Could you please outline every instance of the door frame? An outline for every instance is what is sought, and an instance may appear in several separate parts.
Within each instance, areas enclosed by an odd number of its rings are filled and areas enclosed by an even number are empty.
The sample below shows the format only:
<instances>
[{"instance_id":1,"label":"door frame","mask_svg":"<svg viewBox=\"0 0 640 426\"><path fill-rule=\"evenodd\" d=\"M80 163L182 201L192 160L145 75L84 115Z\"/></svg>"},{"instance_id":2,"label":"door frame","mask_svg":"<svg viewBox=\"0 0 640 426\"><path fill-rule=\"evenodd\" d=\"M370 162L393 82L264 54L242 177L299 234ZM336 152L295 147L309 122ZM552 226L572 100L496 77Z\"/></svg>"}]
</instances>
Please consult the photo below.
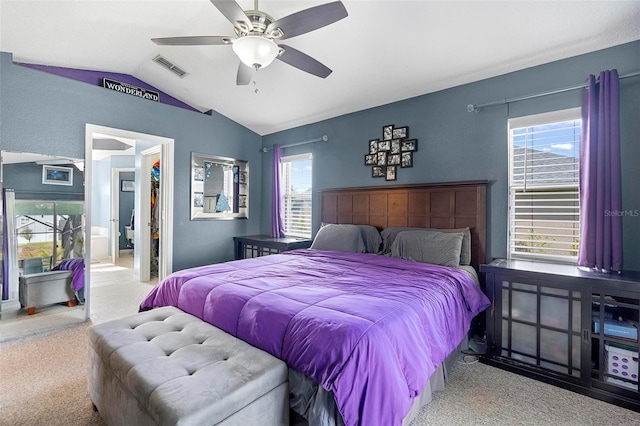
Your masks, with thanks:
<instances>
[{"instance_id":1,"label":"door frame","mask_svg":"<svg viewBox=\"0 0 640 426\"><path fill-rule=\"evenodd\" d=\"M160 136L121 129L86 123L85 130L85 225L84 233L86 241L90 241L91 236L92 186L92 155L94 134L108 135L141 141L150 142L161 146L161 164L163 164L163 180L160 190L160 202L161 232L160 248L161 260L159 264L159 281L172 272L173 256L173 210L174 188L174 139ZM85 244L85 319L90 319L91 293L90 277L91 263L91 251L90 244Z\"/></svg>"}]
</instances>

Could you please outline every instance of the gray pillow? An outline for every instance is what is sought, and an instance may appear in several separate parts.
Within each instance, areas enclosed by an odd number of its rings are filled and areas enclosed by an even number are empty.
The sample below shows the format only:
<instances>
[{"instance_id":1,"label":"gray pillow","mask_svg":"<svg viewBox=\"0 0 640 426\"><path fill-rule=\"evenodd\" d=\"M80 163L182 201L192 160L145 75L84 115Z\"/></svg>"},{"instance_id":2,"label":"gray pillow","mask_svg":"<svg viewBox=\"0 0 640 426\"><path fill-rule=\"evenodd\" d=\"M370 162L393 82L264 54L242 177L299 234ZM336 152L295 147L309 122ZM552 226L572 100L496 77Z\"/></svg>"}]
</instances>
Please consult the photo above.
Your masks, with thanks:
<instances>
[{"instance_id":1,"label":"gray pillow","mask_svg":"<svg viewBox=\"0 0 640 426\"><path fill-rule=\"evenodd\" d=\"M471 235L469 227L448 229L428 228L400 227L389 227L382 230L381 234L383 241L383 245L382 254L389 254L391 251L391 247L398 233L409 230L416 230L449 233L463 233L463 239L460 257L460 265L471 265Z\"/></svg>"},{"instance_id":2,"label":"gray pillow","mask_svg":"<svg viewBox=\"0 0 640 426\"><path fill-rule=\"evenodd\" d=\"M453 267L458 267L460 264L460 255L463 238L463 233L448 233L429 230L425 231L412 230L399 232L396 237L391 248L391 256L415 261Z\"/></svg>"},{"instance_id":3,"label":"gray pillow","mask_svg":"<svg viewBox=\"0 0 640 426\"><path fill-rule=\"evenodd\" d=\"M362 253L366 252L366 247L360 229L356 225L344 224L328 224L320 228L316 235L310 249Z\"/></svg>"},{"instance_id":4,"label":"gray pillow","mask_svg":"<svg viewBox=\"0 0 640 426\"><path fill-rule=\"evenodd\" d=\"M360 229L361 235L365 244L367 254L368 253L379 253L381 248L382 240L380 233L376 227L371 225L355 225Z\"/></svg>"},{"instance_id":5,"label":"gray pillow","mask_svg":"<svg viewBox=\"0 0 640 426\"><path fill-rule=\"evenodd\" d=\"M345 224L336 224L322 223L321 227L329 225L335 225L339 226L348 227L354 226L359 229L365 246L365 253L380 253L382 242L382 238L379 231L375 226L369 225Z\"/></svg>"}]
</instances>

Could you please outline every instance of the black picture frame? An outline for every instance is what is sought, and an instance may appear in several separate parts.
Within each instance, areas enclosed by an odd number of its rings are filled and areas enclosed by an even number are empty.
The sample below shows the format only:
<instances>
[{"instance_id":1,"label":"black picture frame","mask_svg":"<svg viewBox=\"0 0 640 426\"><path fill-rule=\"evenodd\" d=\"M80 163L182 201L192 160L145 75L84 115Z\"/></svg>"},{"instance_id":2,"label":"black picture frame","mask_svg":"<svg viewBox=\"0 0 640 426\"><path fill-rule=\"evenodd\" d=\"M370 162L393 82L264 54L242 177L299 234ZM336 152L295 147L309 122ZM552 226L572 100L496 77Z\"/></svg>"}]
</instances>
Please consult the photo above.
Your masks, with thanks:
<instances>
[{"instance_id":1,"label":"black picture frame","mask_svg":"<svg viewBox=\"0 0 640 426\"><path fill-rule=\"evenodd\" d=\"M413 167L413 152L405 152L401 153L401 168L409 168Z\"/></svg>"},{"instance_id":2,"label":"black picture frame","mask_svg":"<svg viewBox=\"0 0 640 426\"><path fill-rule=\"evenodd\" d=\"M379 141L378 144L378 152L385 151L389 151L390 149L390 142L392 142L388 140L386 141Z\"/></svg>"},{"instance_id":3,"label":"black picture frame","mask_svg":"<svg viewBox=\"0 0 640 426\"><path fill-rule=\"evenodd\" d=\"M390 145L390 153L393 154L397 154L401 152L401 141L398 139L392 139Z\"/></svg>"},{"instance_id":4,"label":"black picture frame","mask_svg":"<svg viewBox=\"0 0 640 426\"><path fill-rule=\"evenodd\" d=\"M393 124L388 125L384 126L383 126L382 130L383 136L383 140L389 140L393 139Z\"/></svg>"},{"instance_id":5,"label":"black picture frame","mask_svg":"<svg viewBox=\"0 0 640 426\"><path fill-rule=\"evenodd\" d=\"M377 154L375 153L371 154L368 154L364 156L365 158L365 162L364 160L365 165L376 165L377 163Z\"/></svg>"},{"instance_id":6,"label":"black picture frame","mask_svg":"<svg viewBox=\"0 0 640 426\"><path fill-rule=\"evenodd\" d=\"M377 160L376 164L379 166L384 166L386 165L387 153L383 151L377 153Z\"/></svg>"},{"instance_id":7,"label":"black picture frame","mask_svg":"<svg viewBox=\"0 0 640 426\"><path fill-rule=\"evenodd\" d=\"M396 154L393 154L389 153L387 159L387 165L390 166L397 165L401 165L401 155L400 153Z\"/></svg>"},{"instance_id":8,"label":"black picture frame","mask_svg":"<svg viewBox=\"0 0 640 426\"><path fill-rule=\"evenodd\" d=\"M377 139L373 140L370 140L369 143L369 154L376 154L378 150L378 146L379 140Z\"/></svg>"},{"instance_id":9,"label":"black picture frame","mask_svg":"<svg viewBox=\"0 0 640 426\"><path fill-rule=\"evenodd\" d=\"M135 181L131 180L121 180L120 184L120 188L121 192L134 192L135 190Z\"/></svg>"},{"instance_id":10,"label":"black picture frame","mask_svg":"<svg viewBox=\"0 0 640 426\"><path fill-rule=\"evenodd\" d=\"M397 171L396 166L387 166L385 170L385 180L388 181L396 181L397 177Z\"/></svg>"},{"instance_id":11,"label":"black picture frame","mask_svg":"<svg viewBox=\"0 0 640 426\"><path fill-rule=\"evenodd\" d=\"M418 150L418 141L415 139L411 139L409 140L405 140L401 141L401 152L414 152Z\"/></svg>"},{"instance_id":12,"label":"black picture frame","mask_svg":"<svg viewBox=\"0 0 640 426\"><path fill-rule=\"evenodd\" d=\"M386 173L385 167L383 166L373 166L372 169L372 177L375 178L381 177L385 177Z\"/></svg>"},{"instance_id":13,"label":"black picture frame","mask_svg":"<svg viewBox=\"0 0 640 426\"><path fill-rule=\"evenodd\" d=\"M408 138L408 128L406 125L405 127L401 127L395 128L392 131L392 139L404 139Z\"/></svg>"}]
</instances>

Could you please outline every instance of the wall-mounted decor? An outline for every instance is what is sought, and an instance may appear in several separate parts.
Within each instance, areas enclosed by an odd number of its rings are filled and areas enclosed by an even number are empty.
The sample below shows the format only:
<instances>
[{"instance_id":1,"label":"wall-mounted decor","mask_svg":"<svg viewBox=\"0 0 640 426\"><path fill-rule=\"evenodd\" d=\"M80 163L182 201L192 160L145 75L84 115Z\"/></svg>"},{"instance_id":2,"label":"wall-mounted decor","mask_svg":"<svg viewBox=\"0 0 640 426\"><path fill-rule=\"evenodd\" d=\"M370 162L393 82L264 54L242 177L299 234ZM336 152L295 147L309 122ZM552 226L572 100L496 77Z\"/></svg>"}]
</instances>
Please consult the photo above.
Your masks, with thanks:
<instances>
[{"instance_id":1,"label":"wall-mounted decor","mask_svg":"<svg viewBox=\"0 0 640 426\"><path fill-rule=\"evenodd\" d=\"M153 91L135 86L130 84L121 82L107 78L102 78L102 86L105 88L123 93L129 94L135 96L145 99L151 100L156 102L160 102L160 97L158 92Z\"/></svg>"},{"instance_id":2,"label":"wall-mounted decor","mask_svg":"<svg viewBox=\"0 0 640 426\"><path fill-rule=\"evenodd\" d=\"M240 219L248 217L249 166L246 161L203 154L192 153L191 180L191 220L208 219Z\"/></svg>"},{"instance_id":3,"label":"wall-mounted decor","mask_svg":"<svg viewBox=\"0 0 640 426\"><path fill-rule=\"evenodd\" d=\"M54 166L48 165L42 165L42 184L62 185L71 186L73 185L73 168L69 167Z\"/></svg>"},{"instance_id":4,"label":"wall-mounted decor","mask_svg":"<svg viewBox=\"0 0 640 426\"><path fill-rule=\"evenodd\" d=\"M383 177L388 181L395 181L397 178L397 167L406 168L413 167L413 153L417 151L418 145L417 139L409 139L409 129L407 126L399 127L394 127L394 125L385 125L382 130L382 139L369 140L369 152L365 156L364 164L368 166L372 166L372 177Z\"/></svg>"},{"instance_id":5,"label":"wall-mounted decor","mask_svg":"<svg viewBox=\"0 0 640 426\"><path fill-rule=\"evenodd\" d=\"M135 188L135 181L129 180L121 180L121 188L120 188L122 192L134 192Z\"/></svg>"}]
</instances>

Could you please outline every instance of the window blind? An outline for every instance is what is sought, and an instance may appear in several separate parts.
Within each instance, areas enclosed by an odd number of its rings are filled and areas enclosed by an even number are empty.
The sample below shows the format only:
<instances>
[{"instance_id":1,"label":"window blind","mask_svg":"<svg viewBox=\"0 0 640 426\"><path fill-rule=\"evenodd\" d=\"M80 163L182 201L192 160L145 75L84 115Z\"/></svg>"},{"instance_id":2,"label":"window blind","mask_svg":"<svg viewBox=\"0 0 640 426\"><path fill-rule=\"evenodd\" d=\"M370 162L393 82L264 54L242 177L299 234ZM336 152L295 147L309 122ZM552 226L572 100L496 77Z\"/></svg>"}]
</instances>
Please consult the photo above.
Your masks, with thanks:
<instances>
[{"instance_id":1,"label":"window blind","mask_svg":"<svg viewBox=\"0 0 640 426\"><path fill-rule=\"evenodd\" d=\"M310 238L312 234L312 202L311 179L311 154L303 154L282 158L281 169L284 192L284 215L285 235L290 236Z\"/></svg>"},{"instance_id":2,"label":"window blind","mask_svg":"<svg viewBox=\"0 0 640 426\"><path fill-rule=\"evenodd\" d=\"M519 118L515 124L510 121L509 139L510 143L509 233L509 249L510 257L575 263L577 259L579 240L579 222L580 218L579 199L579 157L581 121L578 117L579 109L574 119L555 121L553 115L546 115L542 121L539 116L532 116L531 124L527 125L526 117Z\"/></svg>"}]
</instances>

